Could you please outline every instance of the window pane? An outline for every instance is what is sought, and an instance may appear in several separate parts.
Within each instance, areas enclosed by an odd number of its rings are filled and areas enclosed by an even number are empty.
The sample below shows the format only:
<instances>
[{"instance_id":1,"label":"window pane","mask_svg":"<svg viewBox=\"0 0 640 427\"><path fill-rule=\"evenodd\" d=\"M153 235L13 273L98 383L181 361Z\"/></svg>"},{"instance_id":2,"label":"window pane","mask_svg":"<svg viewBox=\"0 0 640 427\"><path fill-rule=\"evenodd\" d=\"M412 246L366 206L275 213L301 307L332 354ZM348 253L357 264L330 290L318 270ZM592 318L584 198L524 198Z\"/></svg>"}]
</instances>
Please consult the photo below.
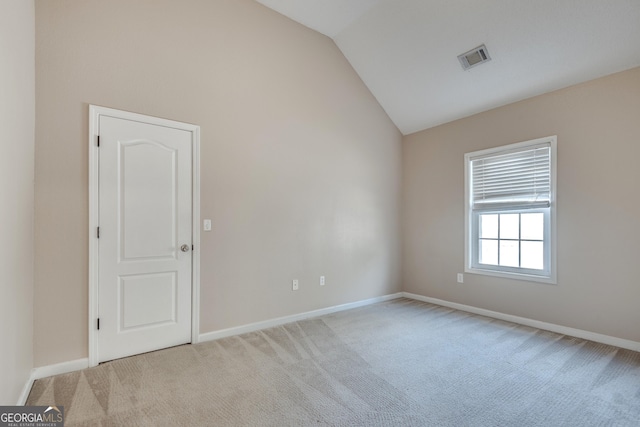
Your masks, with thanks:
<instances>
[{"instance_id":1,"label":"window pane","mask_svg":"<svg viewBox=\"0 0 640 427\"><path fill-rule=\"evenodd\" d=\"M544 247L543 242L534 242L524 241L520 243L522 252L521 257L521 267L524 268L538 269L540 270L544 269Z\"/></svg>"},{"instance_id":2,"label":"window pane","mask_svg":"<svg viewBox=\"0 0 640 427\"><path fill-rule=\"evenodd\" d=\"M500 239L519 239L519 214L500 214Z\"/></svg>"},{"instance_id":3,"label":"window pane","mask_svg":"<svg viewBox=\"0 0 640 427\"><path fill-rule=\"evenodd\" d=\"M529 213L521 215L521 238L529 240L544 240L544 214L540 212L541 213Z\"/></svg>"},{"instance_id":4,"label":"window pane","mask_svg":"<svg viewBox=\"0 0 640 427\"><path fill-rule=\"evenodd\" d=\"M498 240L485 240L481 239L479 242L479 263L482 264L498 265Z\"/></svg>"},{"instance_id":5,"label":"window pane","mask_svg":"<svg viewBox=\"0 0 640 427\"><path fill-rule=\"evenodd\" d=\"M480 215L480 232L479 238L489 238L498 239L498 214L492 214L490 215Z\"/></svg>"},{"instance_id":6,"label":"window pane","mask_svg":"<svg viewBox=\"0 0 640 427\"><path fill-rule=\"evenodd\" d=\"M503 266L514 267L519 267L519 246L518 241L508 241L500 240L500 248L499 265Z\"/></svg>"}]
</instances>

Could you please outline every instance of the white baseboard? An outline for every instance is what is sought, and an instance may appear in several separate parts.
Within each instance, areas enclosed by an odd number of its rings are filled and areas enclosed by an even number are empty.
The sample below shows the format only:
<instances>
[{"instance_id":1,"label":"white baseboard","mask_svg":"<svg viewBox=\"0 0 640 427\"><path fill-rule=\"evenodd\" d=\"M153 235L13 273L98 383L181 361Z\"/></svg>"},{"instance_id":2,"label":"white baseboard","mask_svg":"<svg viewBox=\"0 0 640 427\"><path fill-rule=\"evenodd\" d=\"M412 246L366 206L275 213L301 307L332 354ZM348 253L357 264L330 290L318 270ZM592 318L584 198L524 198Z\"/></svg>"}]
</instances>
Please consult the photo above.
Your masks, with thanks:
<instances>
[{"instance_id":1,"label":"white baseboard","mask_svg":"<svg viewBox=\"0 0 640 427\"><path fill-rule=\"evenodd\" d=\"M396 293L355 302L325 308L302 313L253 323L240 326L205 333L199 335L199 342L211 341L232 336L256 331L311 318L360 307L403 297L402 293Z\"/></svg>"},{"instance_id":2,"label":"white baseboard","mask_svg":"<svg viewBox=\"0 0 640 427\"><path fill-rule=\"evenodd\" d=\"M255 331L337 312L356 308L403 297L493 318L566 335L640 352L640 342L624 339L587 331L493 311L466 305L406 292L397 293L355 302L325 308L297 314L244 325L210 332L199 335L199 342L204 342ZM88 357L76 360L34 368L20 395L17 405L24 405L27 399L35 380L84 369L89 367Z\"/></svg>"},{"instance_id":3,"label":"white baseboard","mask_svg":"<svg viewBox=\"0 0 640 427\"><path fill-rule=\"evenodd\" d=\"M89 367L89 363L88 358L79 359L65 362L52 365L50 365L34 368L32 372L32 379L36 380L48 377L85 369Z\"/></svg>"},{"instance_id":4,"label":"white baseboard","mask_svg":"<svg viewBox=\"0 0 640 427\"><path fill-rule=\"evenodd\" d=\"M397 293L369 299L316 310L289 316L282 317L231 328L200 334L198 342L203 342L254 331L319 316L390 300L400 298L403 294ZM25 404L35 380L80 370L90 367L88 357L76 360L34 368L31 373L30 377L26 383L19 398L18 405L23 405Z\"/></svg>"},{"instance_id":5,"label":"white baseboard","mask_svg":"<svg viewBox=\"0 0 640 427\"><path fill-rule=\"evenodd\" d=\"M52 376L81 370L89 367L88 358L84 358L66 362L34 368L32 369L31 374L24 387L18 401L17 405L21 406L25 405L34 382L36 380Z\"/></svg>"},{"instance_id":6,"label":"white baseboard","mask_svg":"<svg viewBox=\"0 0 640 427\"><path fill-rule=\"evenodd\" d=\"M410 293L402 292L402 296L412 299L455 309L523 325L583 339L635 351L640 351L640 342L633 341L578 329L507 314L438 299Z\"/></svg>"}]
</instances>

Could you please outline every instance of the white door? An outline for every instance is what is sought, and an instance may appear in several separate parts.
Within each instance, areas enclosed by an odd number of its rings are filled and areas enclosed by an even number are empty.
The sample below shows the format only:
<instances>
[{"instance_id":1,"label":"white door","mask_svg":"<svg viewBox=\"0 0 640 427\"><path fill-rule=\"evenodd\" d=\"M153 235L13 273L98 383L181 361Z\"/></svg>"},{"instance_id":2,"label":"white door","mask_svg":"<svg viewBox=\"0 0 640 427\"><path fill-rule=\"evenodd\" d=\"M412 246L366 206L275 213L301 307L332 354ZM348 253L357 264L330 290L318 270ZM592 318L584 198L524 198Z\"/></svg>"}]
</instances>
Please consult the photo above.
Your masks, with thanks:
<instances>
[{"instance_id":1,"label":"white door","mask_svg":"<svg viewBox=\"0 0 640 427\"><path fill-rule=\"evenodd\" d=\"M103 115L99 119L99 168L98 303L98 362L105 361L191 342L192 241L192 135L190 131Z\"/></svg>"}]
</instances>

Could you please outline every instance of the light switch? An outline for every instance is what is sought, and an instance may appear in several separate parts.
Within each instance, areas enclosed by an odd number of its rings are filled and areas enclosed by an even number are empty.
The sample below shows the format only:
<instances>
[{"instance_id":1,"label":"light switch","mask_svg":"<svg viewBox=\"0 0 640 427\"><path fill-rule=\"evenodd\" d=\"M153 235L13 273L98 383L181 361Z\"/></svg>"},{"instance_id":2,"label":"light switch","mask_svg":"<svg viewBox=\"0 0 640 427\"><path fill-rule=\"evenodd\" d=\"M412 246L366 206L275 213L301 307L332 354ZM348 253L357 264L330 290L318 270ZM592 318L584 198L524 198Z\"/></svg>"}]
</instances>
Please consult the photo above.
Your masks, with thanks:
<instances>
[{"instance_id":1,"label":"light switch","mask_svg":"<svg viewBox=\"0 0 640 427\"><path fill-rule=\"evenodd\" d=\"M205 219L203 222L204 231L211 231L212 227L212 224L210 219Z\"/></svg>"}]
</instances>

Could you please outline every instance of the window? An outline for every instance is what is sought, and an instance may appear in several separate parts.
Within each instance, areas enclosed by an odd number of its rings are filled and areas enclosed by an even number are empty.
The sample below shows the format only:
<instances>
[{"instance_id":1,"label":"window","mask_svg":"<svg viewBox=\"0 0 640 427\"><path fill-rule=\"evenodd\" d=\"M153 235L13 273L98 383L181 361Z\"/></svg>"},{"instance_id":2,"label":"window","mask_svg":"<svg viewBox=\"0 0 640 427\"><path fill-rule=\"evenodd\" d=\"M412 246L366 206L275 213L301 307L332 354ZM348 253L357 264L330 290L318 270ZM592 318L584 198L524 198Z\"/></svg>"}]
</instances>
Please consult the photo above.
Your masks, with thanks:
<instances>
[{"instance_id":1,"label":"window","mask_svg":"<svg viewBox=\"0 0 640 427\"><path fill-rule=\"evenodd\" d=\"M465 154L465 198L466 208L465 246L466 272L551 283L555 283L555 175L556 137L553 136Z\"/></svg>"}]
</instances>

